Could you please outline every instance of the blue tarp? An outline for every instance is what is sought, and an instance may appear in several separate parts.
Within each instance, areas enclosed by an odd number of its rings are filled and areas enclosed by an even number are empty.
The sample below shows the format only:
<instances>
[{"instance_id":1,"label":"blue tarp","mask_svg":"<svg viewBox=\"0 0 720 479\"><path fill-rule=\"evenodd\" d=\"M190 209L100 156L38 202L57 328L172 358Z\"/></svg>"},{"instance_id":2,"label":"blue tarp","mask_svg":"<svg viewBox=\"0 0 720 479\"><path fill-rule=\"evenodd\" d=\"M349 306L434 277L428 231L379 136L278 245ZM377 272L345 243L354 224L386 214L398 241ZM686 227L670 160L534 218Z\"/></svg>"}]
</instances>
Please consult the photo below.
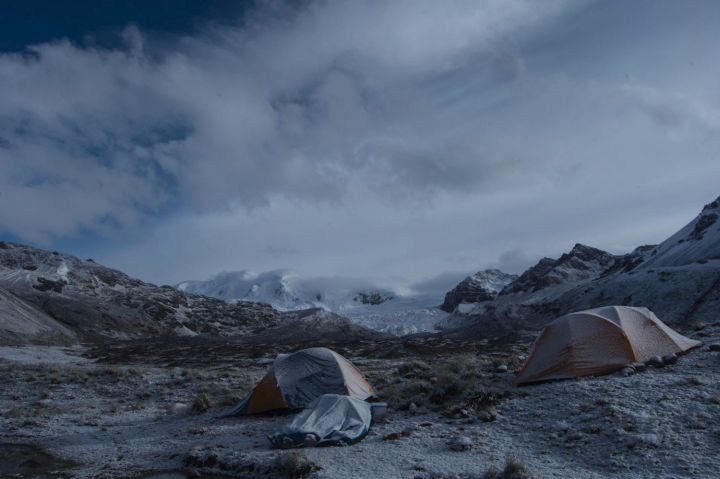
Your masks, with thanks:
<instances>
[{"instance_id":1,"label":"blue tarp","mask_svg":"<svg viewBox=\"0 0 720 479\"><path fill-rule=\"evenodd\" d=\"M268 437L273 447L282 448L313 446L341 446L353 444L366 436L370 428L372 416L370 403L343 395L331 394L326 394L317 398L302 411L287 425L278 432Z\"/></svg>"}]
</instances>

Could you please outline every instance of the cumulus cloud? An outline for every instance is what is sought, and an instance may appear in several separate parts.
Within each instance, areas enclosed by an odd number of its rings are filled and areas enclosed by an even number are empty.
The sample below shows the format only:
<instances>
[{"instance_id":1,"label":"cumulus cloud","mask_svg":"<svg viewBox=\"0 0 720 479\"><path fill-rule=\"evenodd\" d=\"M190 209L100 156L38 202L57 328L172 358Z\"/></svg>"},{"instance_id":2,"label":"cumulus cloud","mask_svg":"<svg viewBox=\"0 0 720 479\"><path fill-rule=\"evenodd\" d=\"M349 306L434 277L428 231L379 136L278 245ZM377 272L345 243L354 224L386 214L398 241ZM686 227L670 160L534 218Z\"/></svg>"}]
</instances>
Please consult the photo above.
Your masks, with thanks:
<instances>
[{"instance_id":1,"label":"cumulus cloud","mask_svg":"<svg viewBox=\"0 0 720 479\"><path fill-rule=\"evenodd\" d=\"M110 231L118 227L132 227L147 218L169 210L226 208L233 204L260 208L276 195L308 201L340 201L351 182L379 186L378 191L428 195L436 191L477 188L508 172L509 159L483 151L477 137L430 134L442 109L429 85L438 78L483 62L503 80L518 76L523 63L513 56L501 57L493 54L510 34L528 31L567 9L566 1L554 0L539 6L528 0L442 3L407 1L391 2L311 2L302 8L283 6L258 10L241 28L208 27L206 34L158 42L131 25L122 34L124 46L111 50L59 41L28 47L24 53L0 55L0 194L0 227L5 231L40 243L90 230Z\"/></svg>"}]
</instances>

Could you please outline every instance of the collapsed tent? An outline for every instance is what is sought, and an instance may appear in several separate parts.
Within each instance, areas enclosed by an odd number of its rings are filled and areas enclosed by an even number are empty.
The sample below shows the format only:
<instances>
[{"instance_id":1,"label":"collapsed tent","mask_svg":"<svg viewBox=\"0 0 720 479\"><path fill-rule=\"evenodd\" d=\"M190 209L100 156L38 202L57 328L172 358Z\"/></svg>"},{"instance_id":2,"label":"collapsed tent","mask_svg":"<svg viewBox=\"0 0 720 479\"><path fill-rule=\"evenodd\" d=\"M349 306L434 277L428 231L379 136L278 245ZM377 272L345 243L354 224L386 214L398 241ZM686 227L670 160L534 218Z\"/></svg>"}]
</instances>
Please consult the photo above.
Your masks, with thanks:
<instances>
[{"instance_id":1,"label":"collapsed tent","mask_svg":"<svg viewBox=\"0 0 720 479\"><path fill-rule=\"evenodd\" d=\"M648 361L651 357L683 353L702 344L678 333L662 322L648 308L610 306L567 314L557 319L545 327L535 342L525 363L514 380L514 384L521 384L609 373L631 363Z\"/></svg>"},{"instance_id":2,"label":"collapsed tent","mask_svg":"<svg viewBox=\"0 0 720 479\"><path fill-rule=\"evenodd\" d=\"M226 415L253 414L284 409L298 409L306 407L310 402L324 394L335 394L346 395L360 400L364 400L375 396L374 390L364 377L349 361L339 354L327 348L309 348L290 354L282 354L278 355L269 371L246 398L230 411Z\"/></svg>"},{"instance_id":3,"label":"collapsed tent","mask_svg":"<svg viewBox=\"0 0 720 479\"><path fill-rule=\"evenodd\" d=\"M353 444L366 436L369 430L372 416L371 411L371 405L367 402L342 395L332 394L326 394L317 398L278 433L268 436L273 447L284 448L311 446L343 446Z\"/></svg>"}]
</instances>

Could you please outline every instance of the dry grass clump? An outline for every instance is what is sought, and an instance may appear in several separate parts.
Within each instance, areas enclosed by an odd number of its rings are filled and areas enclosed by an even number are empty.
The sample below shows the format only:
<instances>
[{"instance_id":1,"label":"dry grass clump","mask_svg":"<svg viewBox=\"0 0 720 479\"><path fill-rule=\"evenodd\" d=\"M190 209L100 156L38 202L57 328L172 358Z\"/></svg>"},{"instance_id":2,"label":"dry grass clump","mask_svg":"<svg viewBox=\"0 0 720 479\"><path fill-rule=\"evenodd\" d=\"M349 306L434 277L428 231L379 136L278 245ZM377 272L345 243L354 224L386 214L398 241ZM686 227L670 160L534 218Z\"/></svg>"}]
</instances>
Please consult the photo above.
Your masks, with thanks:
<instances>
[{"instance_id":1,"label":"dry grass clump","mask_svg":"<svg viewBox=\"0 0 720 479\"><path fill-rule=\"evenodd\" d=\"M482 377L482 367L473 354L460 354L446 359L437 361L431 365L423 361L416 360L405 363L400 366L396 377L380 385L379 390L380 395L394 408L403 410L409 408L411 404L421 407L438 408L454 401L458 401L470 394L478 387Z\"/></svg>"},{"instance_id":2,"label":"dry grass clump","mask_svg":"<svg viewBox=\"0 0 720 479\"><path fill-rule=\"evenodd\" d=\"M213 396L218 398L216 402L217 406L233 406L239 403L246 395L243 391L239 391L227 388L220 388Z\"/></svg>"},{"instance_id":3,"label":"dry grass clump","mask_svg":"<svg viewBox=\"0 0 720 479\"><path fill-rule=\"evenodd\" d=\"M485 472L482 479L537 479L537 476L533 475L527 467L522 462L515 458L510 457L506 459L503 471L491 465Z\"/></svg>"},{"instance_id":4,"label":"dry grass clump","mask_svg":"<svg viewBox=\"0 0 720 479\"><path fill-rule=\"evenodd\" d=\"M285 477L292 479L298 479L307 478L320 469L318 465L309 459L308 459L306 455L300 452L296 451L279 455L276 459L274 465L278 472Z\"/></svg>"},{"instance_id":5,"label":"dry grass clump","mask_svg":"<svg viewBox=\"0 0 720 479\"><path fill-rule=\"evenodd\" d=\"M205 392L201 390L195 397L191 406L191 410L196 413L202 413L208 411L212 407L212 403L209 395Z\"/></svg>"}]
</instances>

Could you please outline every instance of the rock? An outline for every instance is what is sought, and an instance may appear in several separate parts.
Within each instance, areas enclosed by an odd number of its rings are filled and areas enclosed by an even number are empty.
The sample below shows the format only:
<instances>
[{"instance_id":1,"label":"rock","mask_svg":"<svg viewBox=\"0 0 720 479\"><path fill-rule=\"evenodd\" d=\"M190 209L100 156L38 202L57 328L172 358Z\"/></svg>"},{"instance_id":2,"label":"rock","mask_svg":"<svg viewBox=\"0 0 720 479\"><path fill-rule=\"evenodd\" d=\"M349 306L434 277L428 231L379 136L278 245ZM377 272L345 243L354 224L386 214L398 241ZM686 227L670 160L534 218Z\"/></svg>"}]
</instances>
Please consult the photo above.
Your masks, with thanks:
<instances>
[{"instance_id":1,"label":"rock","mask_svg":"<svg viewBox=\"0 0 720 479\"><path fill-rule=\"evenodd\" d=\"M634 368L636 372L641 372L646 370L647 369L647 365L645 363L639 362L634 362L636 363L632 363L630 366Z\"/></svg>"},{"instance_id":2,"label":"rock","mask_svg":"<svg viewBox=\"0 0 720 479\"><path fill-rule=\"evenodd\" d=\"M304 446L307 447L314 447L317 445L318 441L317 437L313 434L307 434L304 440Z\"/></svg>"},{"instance_id":3,"label":"rock","mask_svg":"<svg viewBox=\"0 0 720 479\"><path fill-rule=\"evenodd\" d=\"M627 366L623 368L620 373L623 377L627 377L635 374L636 372L636 370L631 366Z\"/></svg>"},{"instance_id":4,"label":"rock","mask_svg":"<svg viewBox=\"0 0 720 479\"><path fill-rule=\"evenodd\" d=\"M646 361L646 365L659 368L664 366L663 359L659 356L654 356L649 359Z\"/></svg>"},{"instance_id":5,"label":"rock","mask_svg":"<svg viewBox=\"0 0 720 479\"><path fill-rule=\"evenodd\" d=\"M508 372L508 366L505 364L501 364L496 368L496 372L500 373L504 373Z\"/></svg>"},{"instance_id":6,"label":"rock","mask_svg":"<svg viewBox=\"0 0 720 479\"><path fill-rule=\"evenodd\" d=\"M487 410L483 410L478 413L478 419L483 422L491 422L495 420L497 416L496 415L493 411Z\"/></svg>"},{"instance_id":7,"label":"rock","mask_svg":"<svg viewBox=\"0 0 720 479\"><path fill-rule=\"evenodd\" d=\"M652 433L646 434L629 434L627 437L626 444L628 448L635 448L644 446L647 447L656 447L660 445L660 441L657 435Z\"/></svg>"},{"instance_id":8,"label":"rock","mask_svg":"<svg viewBox=\"0 0 720 479\"><path fill-rule=\"evenodd\" d=\"M562 420L555 422L554 427L555 431L563 433L569 430L570 428L569 424L565 421Z\"/></svg>"},{"instance_id":9,"label":"rock","mask_svg":"<svg viewBox=\"0 0 720 479\"><path fill-rule=\"evenodd\" d=\"M720 352L720 343L713 343L715 344L710 344L708 347L709 350L715 352Z\"/></svg>"},{"instance_id":10,"label":"rock","mask_svg":"<svg viewBox=\"0 0 720 479\"><path fill-rule=\"evenodd\" d=\"M409 405L408 410L411 414L416 414L418 410L418 407L416 403L413 402Z\"/></svg>"},{"instance_id":11,"label":"rock","mask_svg":"<svg viewBox=\"0 0 720 479\"><path fill-rule=\"evenodd\" d=\"M383 436L383 440L389 441L392 440L398 440L403 437L403 436L402 432L394 432L386 434Z\"/></svg>"},{"instance_id":12,"label":"rock","mask_svg":"<svg viewBox=\"0 0 720 479\"><path fill-rule=\"evenodd\" d=\"M677 362L678 358L676 354L672 353L670 353L662 358L664 363L664 364L669 365L674 364Z\"/></svg>"},{"instance_id":13,"label":"rock","mask_svg":"<svg viewBox=\"0 0 720 479\"><path fill-rule=\"evenodd\" d=\"M449 448L453 451L460 452L468 450L473 447L473 443L472 439L467 436L457 436L448 441Z\"/></svg>"}]
</instances>

